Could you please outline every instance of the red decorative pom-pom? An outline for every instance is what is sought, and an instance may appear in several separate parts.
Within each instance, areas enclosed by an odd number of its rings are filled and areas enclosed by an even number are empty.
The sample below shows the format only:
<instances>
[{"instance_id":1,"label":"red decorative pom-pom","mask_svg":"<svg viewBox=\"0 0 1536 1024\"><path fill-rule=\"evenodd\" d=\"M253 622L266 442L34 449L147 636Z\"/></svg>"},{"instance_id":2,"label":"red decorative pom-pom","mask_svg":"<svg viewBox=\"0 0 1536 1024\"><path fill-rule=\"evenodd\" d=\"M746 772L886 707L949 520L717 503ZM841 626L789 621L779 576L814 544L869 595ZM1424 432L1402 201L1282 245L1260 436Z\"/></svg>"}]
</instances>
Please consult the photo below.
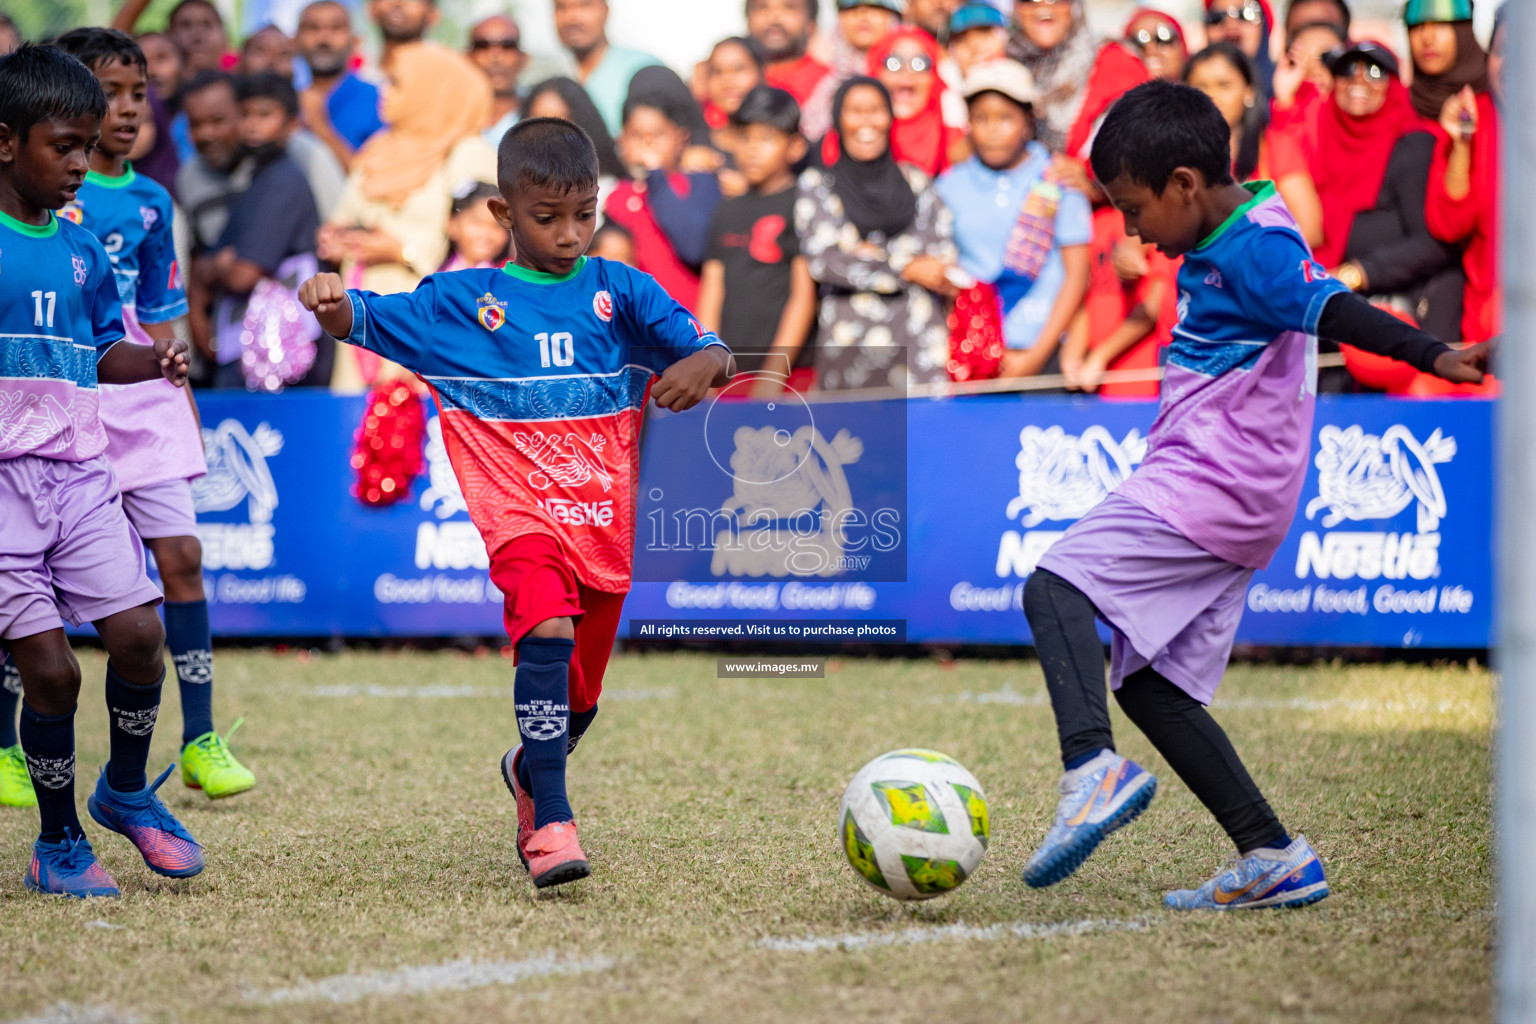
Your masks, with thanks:
<instances>
[{"instance_id":1,"label":"red decorative pom-pom","mask_svg":"<svg viewBox=\"0 0 1536 1024\"><path fill-rule=\"evenodd\" d=\"M351 465L358 475L353 494L367 506L386 507L409 495L412 482L422 469L422 449L425 432L425 415L422 403L406 383L398 382L378 387L370 393L364 418L356 436Z\"/></svg>"},{"instance_id":2,"label":"red decorative pom-pom","mask_svg":"<svg viewBox=\"0 0 1536 1024\"><path fill-rule=\"evenodd\" d=\"M951 378L956 381L991 379L998 374L1004 345L1001 303L995 288L989 284L979 283L958 294L949 317L950 341L950 357L947 366Z\"/></svg>"}]
</instances>

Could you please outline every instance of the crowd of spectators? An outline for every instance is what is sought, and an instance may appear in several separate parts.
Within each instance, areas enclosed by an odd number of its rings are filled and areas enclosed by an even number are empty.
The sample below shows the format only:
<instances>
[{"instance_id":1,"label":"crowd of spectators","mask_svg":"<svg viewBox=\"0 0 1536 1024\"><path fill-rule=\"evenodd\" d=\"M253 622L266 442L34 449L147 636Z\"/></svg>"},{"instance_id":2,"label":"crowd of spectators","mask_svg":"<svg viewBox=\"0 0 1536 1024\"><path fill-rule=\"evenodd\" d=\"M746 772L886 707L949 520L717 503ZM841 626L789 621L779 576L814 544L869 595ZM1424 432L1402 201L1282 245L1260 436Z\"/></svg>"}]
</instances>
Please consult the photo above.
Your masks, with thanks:
<instances>
[{"instance_id":1,"label":"crowd of spectators","mask_svg":"<svg viewBox=\"0 0 1536 1024\"><path fill-rule=\"evenodd\" d=\"M646 271L737 350L760 395L792 387L837 390L996 378L1050 377L1067 389L1153 395L1159 356L1177 319L1177 262L1128 236L1088 169L1095 130L1120 95L1150 77L1182 81L1208 94L1232 127L1232 168L1239 182L1274 181L1322 264L1342 282L1450 344L1477 342L1499 333L1498 214L1503 10L1486 45L1473 30L1473 0L1407 0L1405 53L1354 32L1348 0L1205 0L1204 25L1189 25L1153 8L1138 9L1115 38L1094 31L1085 0L839 0L828 31L816 0L745 0L744 35L723 39L686 76L608 37L609 0L548 0L571 74L530 83L518 23L502 13L477 22L457 49L428 39L440 16L433 0L371 0L364 9L382 45L365 53L351 7L335 0L304 6L293 38L269 24L237 44L212 0L180 0L162 30L136 34L149 63L150 114L132 163L173 192L203 384L242 387L241 348L272 303L251 301L259 289L285 289L326 263L353 285L388 293L412 289L428 273L505 262L511 241L489 213L499 138L523 117L565 117L589 133L599 153L601 226L591 253ZM321 340L313 366L291 383L355 391L390 371ZM1413 381L1349 357L1325 387L1412 390ZM149 0L127 0L112 25L134 33ZM18 44L16 28L0 15L0 51Z\"/></svg>"}]
</instances>

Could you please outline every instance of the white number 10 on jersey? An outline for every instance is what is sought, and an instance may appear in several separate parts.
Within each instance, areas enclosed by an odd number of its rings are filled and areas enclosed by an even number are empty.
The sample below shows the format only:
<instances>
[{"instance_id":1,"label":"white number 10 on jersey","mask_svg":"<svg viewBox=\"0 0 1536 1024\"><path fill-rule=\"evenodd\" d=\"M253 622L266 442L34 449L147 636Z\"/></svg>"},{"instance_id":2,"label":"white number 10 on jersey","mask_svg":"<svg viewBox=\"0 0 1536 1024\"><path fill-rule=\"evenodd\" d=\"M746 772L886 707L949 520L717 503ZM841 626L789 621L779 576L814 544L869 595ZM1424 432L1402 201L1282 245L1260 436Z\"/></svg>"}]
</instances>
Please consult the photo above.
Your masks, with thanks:
<instances>
[{"instance_id":1,"label":"white number 10 on jersey","mask_svg":"<svg viewBox=\"0 0 1536 1024\"><path fill-rule=\"evenodd\" d=\"M564 331L552 335L548 333L539 333L534 338L539 344L541 367L568 367L574 364L573 335Z\"/></svg>"}]
</instances>

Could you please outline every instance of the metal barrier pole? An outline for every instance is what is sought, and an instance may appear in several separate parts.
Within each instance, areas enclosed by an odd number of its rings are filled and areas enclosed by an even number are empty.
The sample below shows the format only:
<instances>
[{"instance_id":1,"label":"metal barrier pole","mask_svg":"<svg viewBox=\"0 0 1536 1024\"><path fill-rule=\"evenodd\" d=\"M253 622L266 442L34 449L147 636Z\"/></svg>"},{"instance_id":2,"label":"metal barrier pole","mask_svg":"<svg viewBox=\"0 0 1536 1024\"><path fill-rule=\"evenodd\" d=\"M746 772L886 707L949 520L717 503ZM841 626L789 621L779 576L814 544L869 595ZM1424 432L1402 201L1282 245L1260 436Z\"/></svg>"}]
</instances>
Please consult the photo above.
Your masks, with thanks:
<instances>
[{"instance_id":1,"label":"metal barrier pole","mask_svg":"<svg viewBox=\"0 0 1536 1024\"><path fill-rule=\"evenodd\" d=\"M1532 0L1510 0L1504 72L1503 244L1508 342L1499 354L1507 395L1499 404L1499 525L1496 569L1500 574L1500 728L1497 737L1497 973L1499 1020L1504 1024L1536 1024L1536 877L1528 863L1536 846L1536 521L1529 513L1536 504L1536 459L1529 448L1536 435L1536 353L1529 347L1536 338L1536 209L1527 198L1536 187L1536 120L1526 116L1536 111L1536 5Z\"/></svg>"}]
</instances>

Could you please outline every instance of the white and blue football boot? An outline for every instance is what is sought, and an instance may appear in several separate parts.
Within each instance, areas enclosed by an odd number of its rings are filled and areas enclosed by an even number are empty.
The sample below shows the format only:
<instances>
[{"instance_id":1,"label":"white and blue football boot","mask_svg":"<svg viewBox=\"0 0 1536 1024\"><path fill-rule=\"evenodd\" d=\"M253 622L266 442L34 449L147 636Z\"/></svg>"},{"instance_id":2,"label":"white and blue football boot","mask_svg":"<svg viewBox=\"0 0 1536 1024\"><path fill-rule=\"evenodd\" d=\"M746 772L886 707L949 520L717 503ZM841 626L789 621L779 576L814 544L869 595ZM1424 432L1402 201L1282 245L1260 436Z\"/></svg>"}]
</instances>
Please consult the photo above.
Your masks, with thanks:
<instances>
[{"instance_id":1,"label":"white and blue football boot","mask_svg":"<svg viewBox=\"0 0 1536 1024\"><path fill-rule=\"evenodd\" d=\"M1133 762L1105 749L1094 759L1062 776L1059 785L1061 796L1054 821L1041 845L1026 866L1022 878L1031 887L1042 888L1063 880L1077 870L1107 836L1136 818L1151 802L1158 786L1155 777Z\"/></svg>"},{"instance_id":2,"label":"white and blue football boot","mask_svg":"<svg viewBox=\"0 0 1536 1024\"><path fill-rule=\"evenodd\" d=\"M1244 856L1234 856L1224 869L1197 889L1172 891L1165 895L1164 906L1178 910L1210 910L1221 911L1275 907L1294 908L1316 903L1329 895L1330 891L1321 862L1305 837L1298 835L1285 850L1264 848Z\"/></svg>"}]
</instances>

